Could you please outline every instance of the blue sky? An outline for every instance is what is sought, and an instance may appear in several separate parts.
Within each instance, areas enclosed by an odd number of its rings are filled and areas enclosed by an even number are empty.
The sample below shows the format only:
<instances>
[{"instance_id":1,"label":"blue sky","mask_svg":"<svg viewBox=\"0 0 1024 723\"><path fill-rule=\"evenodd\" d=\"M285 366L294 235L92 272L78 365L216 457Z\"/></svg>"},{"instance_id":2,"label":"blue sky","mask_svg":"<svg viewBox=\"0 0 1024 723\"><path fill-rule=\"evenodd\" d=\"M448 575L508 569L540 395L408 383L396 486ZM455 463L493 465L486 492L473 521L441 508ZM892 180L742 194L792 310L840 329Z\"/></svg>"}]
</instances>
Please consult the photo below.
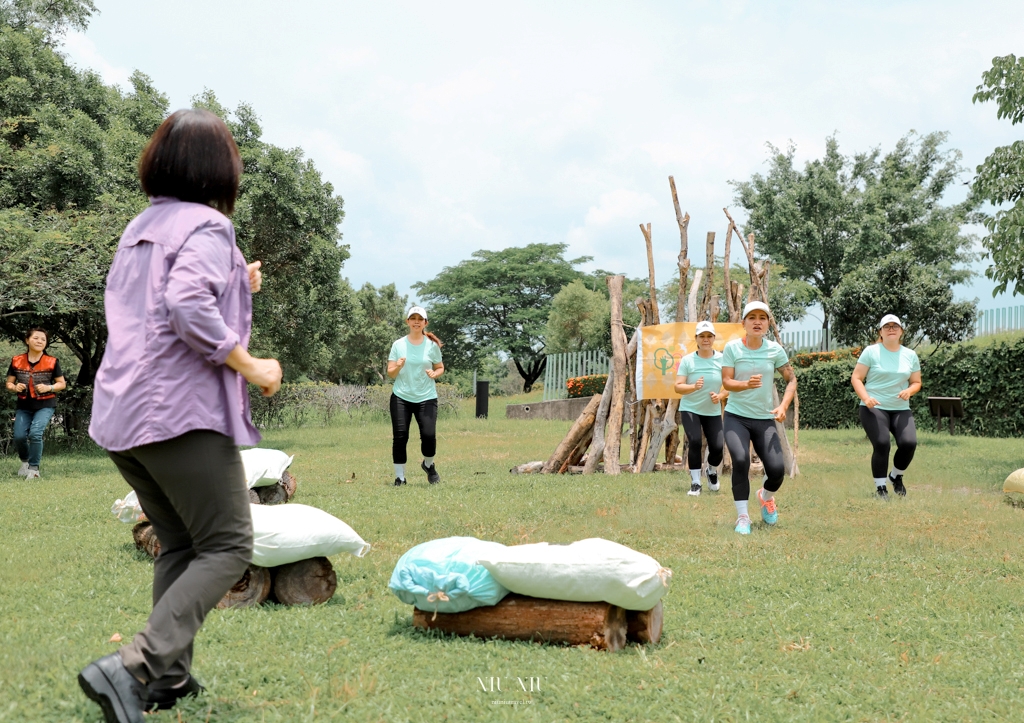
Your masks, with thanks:
<instances>
[{"instance_id":1,"label":"blue sky","mask_svg":"<svg viewBox=\"0 0 1024 723\"><path fill-rule=\"evenodd\" d=\"M674 175L700 259L706 231L717 231L720 254L725 236L724 206L734 207L729 182L765 170L766 145L795 143L800 161L821 155L826 137L835 132L845 153L892 145L907 132L949 131L949 146L963 151L964 181L994 147L1020 139L1022 131L996 119L993 104L973 105L970 98L993 56L1024 53L1024 6L1016 1L942 2L622 2L410 3L177 1L172 5L122 0L96 0L100 10L87 32L69 34L63 49L74 62L124 86L133 68L148 73L177 109L207 87L227 106L249 102L261 117L266 141L303 149L345 200L344 240L353 253L343 272L354 284L395 282L402 291L483 248L496 249L533 242L567 242L571 256L593 255L593 267L646 277L646 260L639 222L652 222L659 284L672 274L679 241L666 176ZM981 297L983 308L1015 303L1017 299L991 300L991 285L982 278L960 295Z\"/></svg>"}]
</instances>

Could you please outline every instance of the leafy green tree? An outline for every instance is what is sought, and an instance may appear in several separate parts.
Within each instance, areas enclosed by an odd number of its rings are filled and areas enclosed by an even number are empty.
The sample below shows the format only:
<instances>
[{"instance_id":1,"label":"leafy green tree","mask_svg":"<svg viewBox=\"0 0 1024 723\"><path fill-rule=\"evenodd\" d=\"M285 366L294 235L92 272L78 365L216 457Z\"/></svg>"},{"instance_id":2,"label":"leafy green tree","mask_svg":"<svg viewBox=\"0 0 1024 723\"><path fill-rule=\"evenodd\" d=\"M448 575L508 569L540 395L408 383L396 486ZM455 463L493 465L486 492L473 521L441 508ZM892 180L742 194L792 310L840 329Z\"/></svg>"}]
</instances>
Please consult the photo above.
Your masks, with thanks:
<instances>
[{"instance_id":1,"label":"leafy green tree","mask_svg":"<svg viewBox=\"0 0 1024 723\"><path fill-rule=\"evenodd\" d=\"M898 315L905 326L904 345L915 346L926 337L934 344L955 343L972 335L977 316L976 301L954 301L950 286L925 267L921 266L911 252L896 252L871 264L864 264L845 276L827 303L827 312L832 316L834 337L841 343L851 345L865 344L875 341L878 335L877 323L882 316L890 313Z\"/></svg>"},{"instance_id":2,"label":"leafy green tree","mask_svg":"<svg viewBox=\"0 0 1024 723\"><path fill-rule=\"evenodd\" d=\"M996 205L1013 204L982 217L988 233L982 244L991 255L992 261L985 274L998 283L992 294L1003 293L1012 282L1014 294L1024 293L1024 141L1016 141L1010 145L998 147L978 167L972 190L975 199ZM1024 121L1024 57L1018 59L1013 54L993 59L993 67L982 74L983 81L972 98L974 103L996 100L998 119L1009 119L1014 126Z\"/></svg>"},{"instance_id":3,"label":"leafy green tree","mask_svg":"<svg viewBox=\"0 0 1024 723\"><path fill-rule=\"evenodd\" d=\"M0 0L0 25L8 26L19 31L33 29L41 31L48 44L51 44L68 29L85 30L91 17L97 10L92 0Z\"/></svg>"},{"instance_id":4,"label":"leafy green tree","mask_svg":"<svg viewBox=\"0 0 1024 723\"><path fill-rule=\"evenodd\" d=\"M564 258L567 245L534 243L523 247L513 247L499 251L481 250L473 253L471 258L451 267L446 267L433 279L413 285L429 309L431 327L446 343L446 366L450 363L455 370L476 368L482 354L503 353L512 358L528 392L543 373L546 365L544 334L552 300L562 287L582 275L574 267L591 259L586 257L570 260Z\"/></svg>"},{"instance_id":5,"label":"leafy green tree","mask_svg":"<svg viewBox=\"0 0 1024 723\"><path fill-rule=\"evenodd\" d=\"M606 295L588 288L580 278L566 285L554 296L548 318L545 339L547 353L561 353L588 350L602 350L610 353L610 306Z\"/></svg>"},{"instance_id":6,"label":"leafy green tree","mask_svg":"<svg viewBox=\"0 0 1024 723\"><path fill-rule=\"evenodd\" d=\"M352 292L352 312L348 320L343 324L339 341L332 376L340 381L361 384L384 383L388 356L393 342L408 332L403 320L408 297L398 293L394 283L377 288L366 282L359 290ZM432 319L428 329L433 332Z\"/></svg>"},{"instance_id":7,"label":"leafy green tree","mask_svg":"<svg viewBox=\"0 0 1024 723\"><path fill-rule=\"evenodd\" d=\"M908 252L946 286L965 281L972 273L961 265L973 259L970 236L962 232L962 225L973 219L974 200L945 206L941 199L961 173L959 151L941 149L947 134L934 132L920 137L912 132L900 140L893 150L883 156L879 148L849 157L842 155L835 137L827 139L825 157L807 162L802 171L795 167L795 146L783 152L773 146L768 174L756 174L747 182L734 182L737 202L749 213L745 229L756 234L756 250L784 266L787 278L803 280L813 286L825 310L823 328L829 328L831 298L845 275L862 265L897 252Z\"/></svg>"}]
</instances>

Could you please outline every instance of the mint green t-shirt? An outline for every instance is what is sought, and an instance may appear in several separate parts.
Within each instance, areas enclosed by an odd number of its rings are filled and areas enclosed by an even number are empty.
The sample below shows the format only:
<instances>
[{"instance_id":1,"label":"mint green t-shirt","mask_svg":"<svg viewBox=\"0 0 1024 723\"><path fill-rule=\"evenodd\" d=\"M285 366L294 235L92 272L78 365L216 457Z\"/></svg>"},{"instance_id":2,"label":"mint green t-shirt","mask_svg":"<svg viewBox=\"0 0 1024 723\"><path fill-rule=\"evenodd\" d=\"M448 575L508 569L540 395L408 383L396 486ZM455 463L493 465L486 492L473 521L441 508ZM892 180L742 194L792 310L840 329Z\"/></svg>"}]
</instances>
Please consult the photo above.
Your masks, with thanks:
<instances>
[{"instance_id":1,"label":"mint green t-shirt","mask_svg":"<svg viewBox=\"0 0 1024 723\"><path fill-rule=\"evenodd\" d=\"M406 362L394 381L393 394L406 401L416 403L437 398L436 382L425 374L432 369L434 365L442 362L441 350L436 343L425 337L422 343L418 345L410 343L407 336L394 342L388 357L389 361L396 361L404 357Z\"/></svg>"},{"instance_id":2,"label":"mint green t-shirt","mask_svg":"<svg viewBox=\"0 0 1024 723\"><path fill-rule=\"evenodd\" d=\"M762 387L736 392L730 392L725 409L729 413L751 419L773 419L771 411L774 407L772 392L775 370L789 363L788 356L782 345L764 338L759 349L753 350L745 345L743 339L734 339L726 344L723 355L722 366L734 368L734 381L745 381L755 374L762 374Z\"/></svg>"},{"instance_id":3,"label":"mint green t-shirt","mask_svg":"<svg viewBox=\"0 0 1024 723\"><path fill-rule=\"evenodd\" d=\"M679 409L704 416L717 416L721 414L721 404L712 402L710 394L720 392L722 388L722 365L723 353L714 350L712 357L706 359L699 356L698 352L695 351L685 356L680 360L677 377L682 377L687 384L695 384L701 377L705 378L703 388L681 397Z\"/></svg>"},{"instance_id":4,"label":"mint green t-shirt","mask_svg":"<svg viewBox=\"0 0 1024 723\"><path fill-rule=\"evenodd\" d=\"M921 371L920 363L916 352L903 346L896 352L890 352L880 343L866 347L857 361L868 368L865 383L865 388L868 394L879 402L877 408L888 411L910 410L909 400L900 399L897 394L909 387L909 379L912 373ZM862 400L861 406L865 406Z\"/></svg>"}]
</instances>

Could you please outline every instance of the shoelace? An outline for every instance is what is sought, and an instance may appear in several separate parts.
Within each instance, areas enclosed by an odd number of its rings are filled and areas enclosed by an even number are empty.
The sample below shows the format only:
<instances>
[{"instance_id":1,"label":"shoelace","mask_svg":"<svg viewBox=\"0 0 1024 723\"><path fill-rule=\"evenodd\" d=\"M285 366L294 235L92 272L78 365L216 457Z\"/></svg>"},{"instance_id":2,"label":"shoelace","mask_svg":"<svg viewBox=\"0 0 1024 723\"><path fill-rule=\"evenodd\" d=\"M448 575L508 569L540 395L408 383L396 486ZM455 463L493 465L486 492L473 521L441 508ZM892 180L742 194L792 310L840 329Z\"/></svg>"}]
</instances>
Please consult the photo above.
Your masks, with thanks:
<instances>
[{"instance_id":1,"label":"shoelace","mask_svg":"<svg viewBox=\"0 0 1024 723\"><path fill-rule=\"evenodd\" d=\"M766 508L767 512L770 514L776 512L776 505L773 497L768 500L764 500L759 493L758 497L760 502L762 506Z\"/></svg>"},{"instance_id":2,"label":"shoelace","mask_svg":"<svg viewBox=\"0 0 1024 723\"><path fill-rule=\"evenodd\" d=\"M749 515L745 514L741 514L738 518L736 523L738 526L741 522L745 521L749 527L751 521Z\"/></svg>"},{"instance_id":3,"label":"shoelace","mask_svg":"<svg viewBox=\"0 0 1024 723\"><path fill-rule=\"evenodd\" d=\"M428 594L427 601L431 603L436 603L438 600L446 602L451 599L442 590L437 592ZM432 623L436 619L438 612L438 606L435 605L435 609L433 617L431 619Z\"/></svg>"}]
</instances>

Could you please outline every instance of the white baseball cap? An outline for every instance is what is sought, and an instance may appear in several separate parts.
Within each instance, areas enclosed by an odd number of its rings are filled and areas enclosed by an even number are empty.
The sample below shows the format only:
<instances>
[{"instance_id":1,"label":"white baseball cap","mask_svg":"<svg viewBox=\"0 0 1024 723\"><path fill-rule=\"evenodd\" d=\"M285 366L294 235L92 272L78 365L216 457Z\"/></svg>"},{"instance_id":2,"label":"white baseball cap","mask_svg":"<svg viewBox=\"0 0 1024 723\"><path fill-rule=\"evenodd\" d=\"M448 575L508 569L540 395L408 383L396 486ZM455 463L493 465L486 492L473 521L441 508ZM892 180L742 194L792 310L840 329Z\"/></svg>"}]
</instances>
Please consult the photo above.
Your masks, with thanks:
<instances>
[{"instance_id":1,"label":"white baseball cap","mask_svg":"<svg viewBox=\"0 0 1024 723\"><path fill-rule=\"evenodd\" d=\"M742 319L745 319L753 310L763 310L770 318L771 314L769 306L765 303L761 301L752 301L747 303L743 310Z\"/></svg>"},{"instance_id":2,"label":"white baseball cap","mask_svg":"<svg viewBox=\"0 0 1024 723\"><path fill-rule=\"evenodd\" d=\"M715 329L713 323L710 321L705 320L697 323L696 327L695 336L705 332L709 332L713 335L716 335Z\"/></svg>"},{"instance_id":3,"label":"white baseball cap","mask_svg":"<svg viewBox=\"0 0 1024 723\"><path fill-rule=\"evenodd\" d=\"M412 306L407 313L405 318L407 319L413 315L417 314L427 321L428 317L426 310L420 306Z\"/></svg>"},{"instance_id":4,"label":"white baseball cap","mask_svg":"<svg viewBox=\"0 0 1024 723\"><path fill-rule=\"evenodd\" d=\"M878 325L879 330L880 329L889 323L894 323L898 325L902 330L904 327L899 317L893 314L888 314L883 316Z\"/></svg>"}]
</instances>

